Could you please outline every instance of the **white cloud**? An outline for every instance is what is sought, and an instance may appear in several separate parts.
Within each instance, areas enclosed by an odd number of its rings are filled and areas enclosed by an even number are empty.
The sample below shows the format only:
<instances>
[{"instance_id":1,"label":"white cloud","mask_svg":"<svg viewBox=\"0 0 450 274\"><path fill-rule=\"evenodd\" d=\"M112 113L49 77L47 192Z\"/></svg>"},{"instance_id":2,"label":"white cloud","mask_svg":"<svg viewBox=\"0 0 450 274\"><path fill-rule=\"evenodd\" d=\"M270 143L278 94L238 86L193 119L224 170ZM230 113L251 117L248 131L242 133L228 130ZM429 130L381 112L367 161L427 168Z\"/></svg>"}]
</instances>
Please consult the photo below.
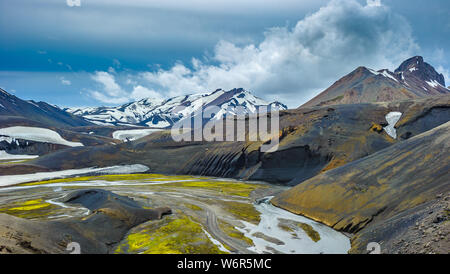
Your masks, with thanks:
<instances>
[{"instance_id":1,"label":"white cloud","mask_svg":"<svg viewBox=\"0 0 450 274\"><path fill-rule=\"evenodd\" d=\"M109 67L108 70L109 73L114 74L116 73L116 71L113 67Z\"/></svg>"},{"instance_id":2,"label":"white cloud","mask_svg":"<svg viewBox=\"0 0 450 274\"><path fill-rule=\"evenodd\" d=\"M159 93L153 90L147 88L140 85L138 85L134 87L132 93L131 91L130 97L135 100L139 100L144 98L148 98L161 99L162 97Z\"/></svg>"},{"instance_id":3,"label":"white cloud","mask_svg":"<svg viewBox=\"0 0 450 274\"><path fill-rule=\"evenodd\" d=\"M381 0L367 0L367 5L370 6L374 6L378 7L381 6Z\"/></svg>"},{"instance_id":4,"label":"white cloud","mask_svg":"<svg viewBox=\"0 0 450 274\"><path fill-rule=\"evenodd\" d=\"M63 77L60 78L62 84L68 86L72 85L71 84L71 81L69 80L67 80Z\"/></svg>"},{"instance_id":5,"label":"white cloud","mask_svg":"<svg viewBox=\"0 0 450 274\"><path fill-rule=\"evenodd\" d=\"M101 91L95 90L90 90L89 92L90 96L99 101L104 103L115 104L122 104L130 101L143 99L144 98L150 98L161 99L162 97L159 93L154 90L145 87L140 85L135 85L130 93L126 91L118 84L114 75L108 72L97 71L90 77L95 81L101 85ZM130 79L127 79L127 83L129 83Z\"/></svg>"},{"instance_id":6,"label":"white cloud","mask_svg":"<svg viewBox=\"0 0 450 274\"><path fill-rule=\"evenodd\" d=\"M444 68L443 66L439 65L436 69L437 72L443 74L446 86L450 86L449 80L450 78L450 72L449 70Z\"/></svg>"},{"instance_id":7,"label":"white cloud","mask_svg":"<svg viewBox=\"0 0 450 274\"><path fill-rule=\"evenodd\" d=\"M418 47L413 38L410 26L404 18L394 13L378 0L368 1L366 5L361 4L355 0L334 0L314 13L297 22L294 28L280 27L267 30L261 43L242 46L223 40L217 44L211 57L201 60L193 58L191 67L178 63L168 69L160 69L150 72L143 72L138 75L152 91L169 96L210 91L220 88L227 89L243 87L266 99L283 101L290 107L296 107L327 87L339 78L361 65L369 66L376 69L385 68L393 69L405 59L417 53Z\"/></svg>"},{"instance_id":8,"label":"white cloud","mask_svg":"<svg viewBox=\"0 0 450 274\"><path fill-rule=\"evenodd\" d=\"M115 77L111 74L107 72L99 71L98 71L93 75L90 77L95 81L99 83L103 86L103 90L105 91L107 95L113 97L117 97L126 95L125 93L121 88L116 82Z\"/></svg>"},{"instance_id":9,"label":"white cloud","mask_svg":"<svg viewBox=\"0 0 450 274\"><path fill-rule=\"evenodd\" d=\"M70 7L80 7L81 5L81 0L66 0L66 4Z\"/></svg>"}]
</instances>

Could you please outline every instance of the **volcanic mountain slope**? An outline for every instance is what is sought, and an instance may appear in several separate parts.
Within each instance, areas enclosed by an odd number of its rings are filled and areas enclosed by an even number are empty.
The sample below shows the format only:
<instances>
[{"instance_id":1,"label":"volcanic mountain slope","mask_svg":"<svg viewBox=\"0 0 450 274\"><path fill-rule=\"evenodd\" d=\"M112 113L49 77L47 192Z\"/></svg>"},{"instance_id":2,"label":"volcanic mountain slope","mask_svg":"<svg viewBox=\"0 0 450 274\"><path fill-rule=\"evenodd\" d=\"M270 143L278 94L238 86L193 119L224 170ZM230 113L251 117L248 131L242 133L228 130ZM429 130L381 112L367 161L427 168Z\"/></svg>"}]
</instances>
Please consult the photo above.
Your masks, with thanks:
<instances>
[{"instance_id":1,"label":"volcanic mountain slope","mask_svg":"<svg viewBox=\"0 0 450 274\"><path fill-rule=\"evenodd\" d=\"M61 127L84 126L91 125L93 124L83 118L71 114L59 108L43 102L26 101L8 93L4 90L0 88L0 116L17 116L26 118L48 125L46 126Z\"/></svg>"},{"instance_id":2,"label":"volcanic mountain slope","mask_svg":"<svg viewBox=\"0 0 450 274\"><path fill-rule=\"evenodd\" d=\"M285 110L286 106L278 102L269 103L253 95L249 92L240 88L227 91L219 89L211 93L189 95L174 97L166 100L150 99L143 99L136 102L128 103L118 107L78 108L68 108L67 111L75 115L81 116L94 123L101 125L138 125L159 128L164 128L169 127L178 121L192 114L203 106L218 106L221 110L212 117L212 119L221 119L224 114L229 113L236 114L236 107L240 106L244 108L244 113L255 113L257 106L268 106L272 109Z\"/></svg>"},{"instance_id":3,"label":"volcanic mountain slope","mask_svg":"<svg viewBox=\"0 0 450 274\"><path fill-rule=\"evenodd\" d=\"M259 141L213 142L177 142L173 140L170 131L155 132L149 136L134 141L112 146L90 147L78 147L56 152L29 162L31 164L52 170L56 170L97 166L101 167L122 164L142 164L147 166L154 172L170 174L190 174L258 180L288 184L297 184L318 174L364 157L387 147L403 139L407 139L446 122L450 116L450 95L389 103L342 105L283 111L280 114L280 130L273 133L281 136L278 150L271 152L261 152L261 146L267 139ZM403 115L397 123L397 139L393 139L383 128L388 125L385 116L392 111L399 111ZM9 170L0 168L0 174L11 174ZM20 173L18 165L14 173Z\"/></svg>"},{"instance_id":4,"label":"volcanic mountain slope","mask_svg":"<svg viewBox=\"0 0 450 274\"><path fill-rule=\"evenodd\" d=\"M391 101L425 97L429 96L446 94L450 93L449 89L445 87L445 83L443 75L436 72L434 68L424 61L422 57L416 56L405 61L393 72L386 69L375 71L362 66L340 79L327 89L308 102L300 107L309 107L319 105L350 104L354 103Z\"/></svg>"},{"instance_id":5,"label":"volcanic mountain slope","mask_svg":"<svg viewBox=\"0 0 450 274\"><path fill-rule=\"evenodd\" d=\"M368 242L379 242L384 253L398 253L402 247L401 238L410 237L404 244L411 244L411 240L417 242L416 248L408 251L417 252L428 245L419 238L413 239L411 235L420 234L419 227L427 226L427 232L422 233L424 238L431 234L427 241L432 239L440 243L432 246L442 246L446 254L450 247L448 236L450 229L447 221L449 206L448 202L435 200L442 198L450 193L450 121L440 126L405 141L400 142L371 155L314 177L286 191L271 200L274 205L319 221L338 230L353 233L358 232L352 240L353 252L364 252ZM435 219L426 217L438 213Z\"/></svg>"}]
</instances>

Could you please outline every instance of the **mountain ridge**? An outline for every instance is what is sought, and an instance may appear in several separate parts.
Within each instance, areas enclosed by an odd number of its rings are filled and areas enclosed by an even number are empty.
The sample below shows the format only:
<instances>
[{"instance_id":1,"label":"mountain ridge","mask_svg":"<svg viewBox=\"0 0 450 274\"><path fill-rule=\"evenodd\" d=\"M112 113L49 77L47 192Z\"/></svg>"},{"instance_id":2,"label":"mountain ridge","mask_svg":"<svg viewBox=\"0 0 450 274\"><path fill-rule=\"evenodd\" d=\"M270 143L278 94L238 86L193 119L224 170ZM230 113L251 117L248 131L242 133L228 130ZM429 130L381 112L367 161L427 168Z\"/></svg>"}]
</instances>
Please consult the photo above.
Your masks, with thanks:
<instances>
[{"instance_id":1,"label":"mountain ridge","mask_svg":"<svg viewBox=\"0 0 450 274\"><path fill-rule=\"evenodd\" d=\"M268 106L272 109L285 110L287 106L277 101L269 103L255 96L249 92L241 88L236 88L228 91L218 89L210 93L193 94L174 97L164 100L145 98L135 102L131 102L117 107L99 107L77 108L65 108L66 111L75 115L80 116L96 124L103 125L130 125L145 126L159 128L167 128L198 110L202 107L217 106L221 109L210 119L218 119L227 113L235 114L236 109L239 105L244 108L244 112L249 113L254 113L259 106Z\"/></svg>"},{"instance_id":2,"label":"mountain ridge","mask_svg":"<svg viewBox=\"0 0 450 274\"><path fill-rule=\"evenodd\" d=\"M93 124L81 117L75 116L57 107L45 102L36 102L32 100L24 100L17 97L0 88L0 116L14 116L27 118L52 126L61 127L84 126L92 125Z\"/></svg>"},{"instance_id":3,"label":"mountain ridge","mask_svg":"<svg viewBox=\"0 0 450 274\"><path fill-rule=\"evenodd\" d=\"M387 101L392 101L425 97L450 93L450 89L445 87L445 80L443 75L438 73L431 65L425 62L421 56L415 56L406 60L393 72L387 69L383 69L376 71L367 67L361 66L341 78L325 90L306 103L300 106L300 108L317 106L343 104L360 103L367 103Z\"/></svg>"}]
</instances>

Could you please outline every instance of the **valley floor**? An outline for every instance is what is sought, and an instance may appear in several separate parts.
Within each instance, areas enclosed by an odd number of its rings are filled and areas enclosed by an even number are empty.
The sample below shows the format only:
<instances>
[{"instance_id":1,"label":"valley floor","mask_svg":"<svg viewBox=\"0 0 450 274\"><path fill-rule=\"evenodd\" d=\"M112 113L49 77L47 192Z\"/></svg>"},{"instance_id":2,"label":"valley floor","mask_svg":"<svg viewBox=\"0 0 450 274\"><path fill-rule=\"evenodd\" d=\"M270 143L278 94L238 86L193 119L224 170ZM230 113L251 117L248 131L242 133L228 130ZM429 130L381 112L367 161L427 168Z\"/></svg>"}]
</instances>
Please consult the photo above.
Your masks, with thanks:
<instances>
[{"instance_id":1,"label":"valley floor","mask_svg":"<svg viewBox=\"0 0 450 274\"><path fill-rule=\"evenodd\" d=\"M169 176L157 174L118 174L67 178L28 183L0 188L0 212L22 218L47 222L77 218L81 219L93 213L86 208L60 202L69 193L81 189L104 189L119 195L132 198L144 208L169 207L173 213L158 220L147 221L131 229L120 242L111 244L110 253L292 253L346 253L350 248L350 240L342 234L324 225L275 207L268 203L270 197L286 189L286 187L270 185L262 182L252 182L192 176Z\"/></svg>"}]
</instances>

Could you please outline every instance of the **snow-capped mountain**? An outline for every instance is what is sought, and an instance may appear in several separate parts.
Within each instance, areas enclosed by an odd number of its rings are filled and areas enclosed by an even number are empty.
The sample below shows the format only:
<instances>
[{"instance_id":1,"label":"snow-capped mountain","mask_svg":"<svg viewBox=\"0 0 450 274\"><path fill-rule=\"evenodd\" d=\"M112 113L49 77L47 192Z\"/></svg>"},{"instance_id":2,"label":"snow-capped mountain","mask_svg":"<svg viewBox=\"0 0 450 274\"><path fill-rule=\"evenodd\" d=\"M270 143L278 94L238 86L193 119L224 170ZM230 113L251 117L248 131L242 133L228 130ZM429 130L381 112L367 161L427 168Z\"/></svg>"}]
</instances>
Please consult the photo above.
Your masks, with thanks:
<instances>
[{"instance_id":1,"label":"snow-capped mountain","mask_svg":"<svg viewBox=\"0 0 450 274\"><path fill-rule=\"evenodd\" d=\"M219 89L211 93L186 95L187 96L179 96L164 100L148 99L144 99L134 102L129 103L116 107L99 107L77 108L67 108L66 111L84 118L94 123L101 125L137 125L158 128L164 128L169 127L178 121L189 116L204 107L212 106L216 106L221 109L212 115L211 119L220 119L226 114L236 114L238 105L242 107L244 113L255 113L258 106L267 106L273 110L282 110L287 109L286 105L276 102L269 103L255 96L246 90L240 88L227 91Z\"/></svg>"},{"instance_id":2,"label":"snow-capped mountain","mask_svg":"<svg viewBox=\"0 0 450 274\"><path fill-rule=\"evenodd\" d=\"M300 107L309 107L319 105L349 104L356 103L390 101L425 97L450 93L450 89L445 87L445 83L444 76L436 71L432 66L425 62L421 56L415 56L403 62L394 72L384 69L376 71L365 67L360 67L340 79L327 89L305 104Z\"/></svg>"}]
</instances>

